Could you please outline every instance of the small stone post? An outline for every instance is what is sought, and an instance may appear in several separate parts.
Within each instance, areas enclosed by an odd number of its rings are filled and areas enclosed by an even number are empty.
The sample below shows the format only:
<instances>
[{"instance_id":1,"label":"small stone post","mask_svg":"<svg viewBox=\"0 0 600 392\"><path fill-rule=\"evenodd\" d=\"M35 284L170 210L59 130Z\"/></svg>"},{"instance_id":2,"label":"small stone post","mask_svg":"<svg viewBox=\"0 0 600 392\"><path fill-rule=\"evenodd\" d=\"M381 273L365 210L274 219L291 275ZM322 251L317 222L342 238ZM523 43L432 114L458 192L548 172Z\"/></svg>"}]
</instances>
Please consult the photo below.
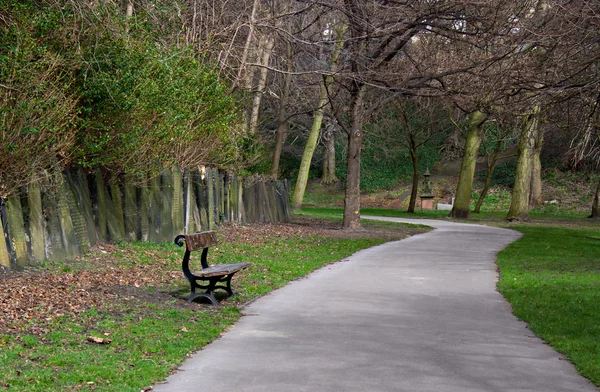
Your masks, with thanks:
<instances>
[{"instance_id":1,"label":"small stone post","mask_svg":"<svg viewBox=\"0 0 600 392\"><path fill-rule=\"evenodd\" d=\"M434 196L431 188L430 173L428 167L424 173L423 188L420 196L421 200L421 210L433 210L433 200Z\"/></svg>"}]
</instances>

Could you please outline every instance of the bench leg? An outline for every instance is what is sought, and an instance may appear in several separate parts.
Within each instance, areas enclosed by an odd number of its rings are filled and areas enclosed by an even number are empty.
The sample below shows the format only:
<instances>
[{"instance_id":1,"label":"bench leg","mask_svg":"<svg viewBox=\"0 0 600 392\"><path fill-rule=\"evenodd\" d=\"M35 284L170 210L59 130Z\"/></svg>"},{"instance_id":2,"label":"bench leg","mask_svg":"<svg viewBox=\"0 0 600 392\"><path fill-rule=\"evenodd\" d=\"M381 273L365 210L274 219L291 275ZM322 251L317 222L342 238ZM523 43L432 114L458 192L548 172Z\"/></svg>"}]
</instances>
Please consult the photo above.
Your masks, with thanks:
<instances>
[{"instance_id":1,"label":"bench leg","mask_svg":"<svg viewBox=\"0 0 600 392\"><path fill-rule=\"evenodd\" d=\"M219 283L225 283L215 286L215 289L221 289L226 291L228 295L229 296L227 297L235 295L231 288L231 281L233 274L231 274L219 279Z\"/></svg>"},{"instance_id":2,"label":"bench leg","mask_svg":"<svg viewBox=\"0 0 600 392\"><path fill-rule=\"evenodd\" d=\"M218 302L214 296L214 292L209 292L211 293L191 293L187 301L188 302L190 303L201 297L203 298L207 298L211 303L211 304L215 306L219 306Z\"/></svg>"},{"instance_id":3,"label":"bench leg","mask_svg":"<svg viewBox=\"0 0 600 392\"><path fill-rule=\"evenodd\" d=\"M218 280L213 279L209 279L209 283L208 286L202 286L198 285L195 281L191 284L191 293L187 300L187 302L191 303L198 298L206 298L210 301L213 306L220 306L214 295L214 291L216 284ZM195 291L196 287L203 289L206 288L206 291L203 293L196 293Z\"/></svg>"},{"instance_id":4,"label":"bench leg","mask_svg":"<svg viewBox=\"0 0 600 392\"><path fill-rule=\"evenodd\" d=\"M231 288L231 282L232 278L235 273L232 273L227 277L226 282L227 285L225 289L227 291L229 296L233 296L234 294L233 290Z\"/></svg>"}]
</instances>

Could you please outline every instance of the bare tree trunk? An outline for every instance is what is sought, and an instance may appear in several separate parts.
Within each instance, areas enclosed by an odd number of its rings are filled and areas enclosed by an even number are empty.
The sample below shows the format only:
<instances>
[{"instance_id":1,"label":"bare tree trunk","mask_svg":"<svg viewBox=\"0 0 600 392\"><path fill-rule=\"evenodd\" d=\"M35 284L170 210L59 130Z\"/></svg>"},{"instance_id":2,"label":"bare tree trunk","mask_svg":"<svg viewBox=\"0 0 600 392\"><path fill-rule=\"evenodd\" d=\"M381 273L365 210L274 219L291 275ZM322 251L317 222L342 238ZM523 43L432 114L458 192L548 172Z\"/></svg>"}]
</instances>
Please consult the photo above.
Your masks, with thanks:
<instances>
[{"instance_id":1,"label":"bare tree trunk","mask_svg":"<svg viewBox=\"0 0 600 392\"><path fill-rule=\"evenodd\" d=\"M502 146L502 139L498 139L496 143L492 156L488 158L487 173L485 183L475 207L473 213L479 213L483 202L489 190L498 158L498 156Z\"/></svg>"},{"instance_id":2,"label":"bare tree trunk","mask_svg":"<svg viewBox=\"0 0 600 392\"><path fill-rule=\"evenodd\" d=\"M288 40L286 44L287 73L284 77L284 84L281 98L279 104L280 104L278 113L275 149L274 154L272 172L272 177L277 178L279 170L279 165L283 144L287 135L286 114L286 109L289 98L292 74L291 75L292 67L292 49L291 44Z\"/></svg>"},{"instance_id":3,"label":"bare tree trunk","mask_svg":"<svg viewBox=\"0 0 600 392\"><path fill-rule=\"evenodd\" d=\"M265 38L265 42L261 58L261 64L262 66L259 72L259 78L257 87L254 93L249 124L249 131L251 134L256 132L258 127L260 106L266 83L269 62L274 44L274 38L269 36L270 37Z\"/></svg>"},{"instance_id":4,"label":"bare tree trunk","mask_svg":"<svg viewBox=\"0 0 600 392\"><path fill-rule=\"evenodd\" d=\"M251 88L252 73L247 72L247 62L249 54L251 44L254 34L254 28L256 20L256 15L259 3L259 0L254 0L249 25L249 29L239 66L237 75L231 86L231 92L235 91L235 90L243 79L246 80L246 87Z\"/></svg>"},{"instance_id":5,"label":"bare tree trunk","mask_svg":"<svg viewBox=\"0 0 600 392\"><path fill-rule=\"evenodd\" d=\"M296 183L292 197L292 208L299 208L301 207L308 179L309 171L314 151L316 147L324 113L325 107L328 103L328 88L333 81L333 77L329 75L325 79L321 85L319 97L318 106L315 112L311 129L304 151ZM331 56L330 68L332 73L335 73L340 54L343 47L343 39L345 26L338 27L336 43Z\"/></svg>"},{"instance_id":6,"label":"bare tree trunk","mask_svg":"<svg viewBox=\"0 0 600 392\"><path fill-rule=\"evenodd\" d=\"M532 169L530 189L529 208L533 208L543 203L542 192L542 186L541 173L542 169L540 157L543 143L543 131L538 124L538 131L536 132L535 143L532 159Z\"/></svg>"},{"instance_id":7,"label":"bare tree trunk","mask_svg":"<svg viewBox=\"0 0 600 392\"><path fill-rule=\"evenodd\" d=\"M338 181L335 171L335 135L333 131L331 126L326 126L324 131L322 135L322 139L324 140L325 149L325 153L323 161L323 170L321 178L321 183L326 184L330 184L334 183Z\"/></svg>"},{"instance_id":8,"label":"bare tree trunk","mask_svg":"<svg viewBox=\"0 0 600 392\"><path fill-rule=\"evenodd\" d=\"M125 32L128 34L130 30L129 19L131 19L133 15L133 0L129 0L127 1L126 10L126 14L125 14L127 22L126 23L125 28Z\"/></svg>"},{"instance_id":9,"label":"bare tree trunk","mask_svg":"<svg viewBox=\"0 0 600 392\"><path fill-rule=\"evenodd\" d=\"M300 167L292 198L292 208L296 209L301 207L308 180L309 171L314 151L316 147L324 113L324 107L328 101L326 84L322 83L320 90L320 94L317 108L314 115L311 130L304 150Z\"/></svg>"},{"instance_id":10,"label":"bare tree trunk","mask_svg":"<svg viewBox=\"0 0 600 392\"><path fill-rule=\"evenodd\" d=\"M591 214L588 218L600 219L599 205L600 197L600 179L599 177L592 205Z\"/></svg>"},{"instance_id":11,"label":"bare tree trunk","mask_svg":"<svg viewBox=\"0 0 600 392\"><path fill-rule=\"evenodd\" d=\"M418 189L419 178L418 157L415 144L413 139L411 137L411 146L410 151L412 164L413 168L411 193L410 197L409 204L407 211L409 213L414 213L416 204Z\"/></svg>"},{"instance_id":12,"label":"bare tree trunk","mask_svg":"<svg viewBox=\"0 0 600 392\"><path fill-rule=\"evenodd\" d=\"M344 208L343 229L355 229L360 227L360 157L363 139L363 114L362 107L366 86L362 86L356 86L356 90L353 92L352 109L351 113L352 117L351 128L348 137L348 149L346 179L346 185L344 203Z\"/></svg>"},{"instance_id":13,"label":"bare tree trunk","mask_svg":"<svg viewBox=\"0 0 600 392\"><path fill-rule=\"evenodd\" d=\"M454 205L451 211L450 216L455 218L466 219L470 217L470 207L472 186L481 138L481 128L487 119L487 115L480 111L476 111L471 114L469 121L469 128L465 144L465 149L457 186Z\"/></svg>"},{"instance_id":14,"label":"bare tree trunk","mask_svg":"<svg viewBox=\"0 0 600 392\"><path fill-rule=\"evenodd\" d=\"M539 128L539 113L540 109L537 105L531 114L527 115L523 121L522 130L520 138L515 181L511 197L511 203L507 217L508 220L528 220L529 202L529 194L531 186L531 176L532 156L535 145L536 134Z\"/></svg>"}]
</instances>

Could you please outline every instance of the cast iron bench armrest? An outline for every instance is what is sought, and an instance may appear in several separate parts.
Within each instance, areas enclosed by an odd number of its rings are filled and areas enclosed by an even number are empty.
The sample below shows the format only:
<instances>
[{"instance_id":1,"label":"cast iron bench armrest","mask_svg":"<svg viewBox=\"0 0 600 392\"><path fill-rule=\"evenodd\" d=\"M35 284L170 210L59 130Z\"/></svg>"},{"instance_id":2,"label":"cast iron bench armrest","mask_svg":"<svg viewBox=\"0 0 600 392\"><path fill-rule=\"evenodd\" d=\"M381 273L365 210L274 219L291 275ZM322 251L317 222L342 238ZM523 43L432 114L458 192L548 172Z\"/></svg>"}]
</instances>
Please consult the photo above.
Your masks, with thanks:
<instances>
[{"instance_id":1,"label":"cast iron bench armrest","mask_svg":"<svg viewBox=\"0 0 600 392\"><path fill-rule=\"evenodd\" d=\"M176 237L174 241L176 245L181 246L186 245L186 251L182 263L182 269L191 286L191 293L187 301L191 302L198 298L206 298L214 305L219 305L214 295L214 290L219 289L225 290L229 296L234 295L231 286L231 279L235 273L248 267L250 263L225 264L219 265L209 266L207 260L208 248L217 244L216 233L210 231L206 232L201 232L188 235L180 235ZM202 270L194 272L190 271L189 266L191 252L202 249L201 260ZM196 293L196 287L205 290L203 293ZM207 282L199 285L198 281ZM223 285L218 285L218 283L226 283Z\"/></svg>"}]
</instances>

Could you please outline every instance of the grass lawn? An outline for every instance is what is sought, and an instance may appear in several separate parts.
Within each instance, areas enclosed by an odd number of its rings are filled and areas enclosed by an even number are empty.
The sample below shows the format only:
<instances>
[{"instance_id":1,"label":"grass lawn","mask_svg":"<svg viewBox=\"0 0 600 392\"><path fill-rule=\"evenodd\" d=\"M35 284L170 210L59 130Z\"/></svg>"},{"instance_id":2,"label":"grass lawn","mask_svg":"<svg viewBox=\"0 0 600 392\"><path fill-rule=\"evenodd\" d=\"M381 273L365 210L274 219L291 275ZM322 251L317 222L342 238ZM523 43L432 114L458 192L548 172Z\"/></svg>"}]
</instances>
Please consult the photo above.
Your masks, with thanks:
<instances>
[{"instance_id":1,"label":"grass lawn","mask_svg":"<svg viewBox=\"0 0 600 392\"><path fill-rule=\"evenodd\" d=\"M139 391L163 379L192 352L214 340L239 318L241 306L246 302L282 286L322 266L347 257L358 250L425 231L405 225L371 224L371 229L364 232L347 233L339 230L339 225L298 218L299 223L292 225L269 225L221 227L218 233L220 244L209 253L209 263L253 262L251 267L235 276L233 286L238 295L223 301L221 308L185 302L190 289L179 268L184 250L172 244L157 245L142 243L97 246L95 251L74 262L64 263L49 263L35 271L0 276L0 391L65 391L86 390L109 391ZM89 338L103 339L105 344L89 342Z\"/></svg>"},{"instance_id":2,"label":"grass lawn","mask_svg":"<svg viewBox=\"0 0 600 392\"><path fill-rule=\"evenodd\" d=\"M522 232L524 236L499 253L498 262L501 278L498 284L498 289L512 305L514 315L528 323L530 329L558 351L571 360L581 374L590 379L596 386L600 385L600 227L571 228L519 225L511 227Z\"/></svg>"}]
</instances>

